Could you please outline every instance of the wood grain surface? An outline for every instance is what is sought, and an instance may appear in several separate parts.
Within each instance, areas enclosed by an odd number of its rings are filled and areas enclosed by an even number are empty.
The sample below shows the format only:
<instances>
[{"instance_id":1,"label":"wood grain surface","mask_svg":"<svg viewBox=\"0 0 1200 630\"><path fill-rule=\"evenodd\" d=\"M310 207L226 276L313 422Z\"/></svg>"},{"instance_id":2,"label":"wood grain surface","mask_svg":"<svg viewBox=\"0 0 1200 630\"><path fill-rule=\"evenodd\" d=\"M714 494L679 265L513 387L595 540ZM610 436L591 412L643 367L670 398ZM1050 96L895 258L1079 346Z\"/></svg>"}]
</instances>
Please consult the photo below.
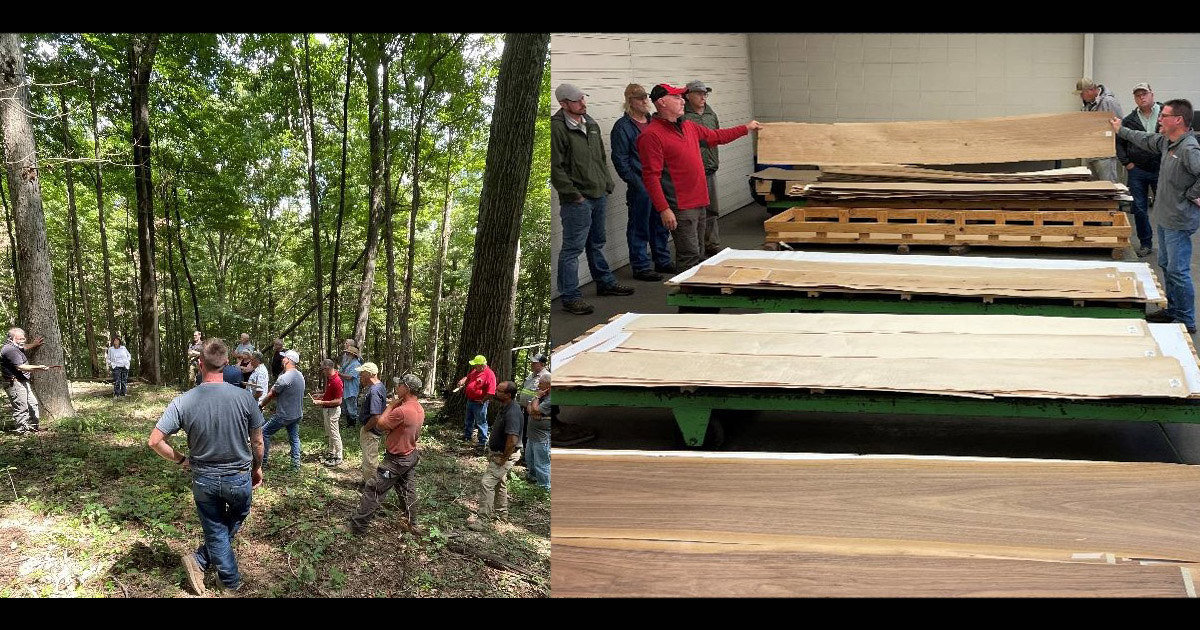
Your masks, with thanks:
<instances>
[{"instance_id":1,"label":"wood grain surface","mask_svg":"<svg viewBox=\"0 0 1200 630\"><path fill-rule=\"evenodd\" d=\"M556 596L802 595L813 596L1188 596L1184 570L1200 564L1200 467L1164 464L1014 460L860 457L804 459L748 454L739 455L575 452L556 448L553 453L557 476L552 514L552 587Z\"/></svg>"},{"instance_id":2,"label":"wood grain surface","mask_svg":"<svg viewBox=\"0 0 1200 630\"><path fill-rule=\"evenodd\" d=\"M924 121L869 123L765 123L758 133L758 162L765 164L811 165L904 164L968 164L1114 157L1115 143L1107 112L1073 112L951 121Z\"/></svg>"}]
</instances>

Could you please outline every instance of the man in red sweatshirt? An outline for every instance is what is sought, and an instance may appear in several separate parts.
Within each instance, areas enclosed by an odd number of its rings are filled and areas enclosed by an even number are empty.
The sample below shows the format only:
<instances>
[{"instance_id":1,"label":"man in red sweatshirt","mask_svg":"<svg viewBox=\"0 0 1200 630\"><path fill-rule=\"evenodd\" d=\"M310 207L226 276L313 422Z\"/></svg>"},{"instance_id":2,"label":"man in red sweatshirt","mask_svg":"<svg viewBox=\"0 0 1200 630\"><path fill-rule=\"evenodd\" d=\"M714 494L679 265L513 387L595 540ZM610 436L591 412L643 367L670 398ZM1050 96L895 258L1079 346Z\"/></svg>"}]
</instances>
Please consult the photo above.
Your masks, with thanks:
<instances>
[{"instance_id":1,"label":"man in red sweatshirt","mask_svg":"<svg viewBox=\"0 0 1200 630\"><path fill-rule=\"evenodd\" d=\"M699 263L703 237L704 212L710 202L704 166L700 151L700 140L710 147L728 143L761 128L761 124L753 120L747 124L725 129L710 129L683 119L685 89L660 83L652 89L650 96L658 111L638 138L637 147L643 168L643 179L653 205L664 225L671 230L675 240L676 269L681 272Z\"/></svg>"},{"instance_id":2,"label":"man in red sweatshirt","mask_svg":"<svg viewBox=\"0 0 1200 630\"><path fill-rule=\"evenodd\" d=\"M486 358L482 355L478 355L469 361L471 368L465 377L459 380L458 387L465 387L465 393L467 400L467 404L464 422L464 440L470 443L475 429L479 429L479 440L478 444L481 448L487 444L488 428L486 417L488 400L495 394L497 382L495 374L486 364Z\"/></svg>"}]
</instances>

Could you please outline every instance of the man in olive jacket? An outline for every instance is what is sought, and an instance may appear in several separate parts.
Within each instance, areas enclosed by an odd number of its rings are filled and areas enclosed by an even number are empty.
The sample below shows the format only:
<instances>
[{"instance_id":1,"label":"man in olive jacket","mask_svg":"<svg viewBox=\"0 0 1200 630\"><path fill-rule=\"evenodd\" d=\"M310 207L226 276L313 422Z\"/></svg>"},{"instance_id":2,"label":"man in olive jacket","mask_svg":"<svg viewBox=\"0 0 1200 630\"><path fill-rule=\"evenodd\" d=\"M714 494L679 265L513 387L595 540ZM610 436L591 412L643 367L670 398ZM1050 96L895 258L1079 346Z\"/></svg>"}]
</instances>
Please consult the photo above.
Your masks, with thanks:
<instances>
[{"instance_id":1,"label":"man in olive jacket","mask_svg":"<svg viewBox=\"0 0 1200 630\"><path fill-rule=\"evenodd\" d=\"M1195 295L1191 274L1192 236L1200 226L1200 144L1190 130L1193 113L1191 103L1183 98L1163 103L1158 121L1161 133L1137 131L1124 126L1120 118L1111 118L1112 127L1118 137L1142 149L1159 153L1161 161L1152 214L1159 242L1158 261L1163 273L1168 304L1166 309L1147 315L1147 321L1183 323L1190 334L1196 332L1195 309Z\"/></svg>"},{"instance_id":2,"label":"man in olive jacket","mask_svg":"<svg viewBox=\"0 0 1200 630\"><path fill-rule=\"evenodd\" d=\"M591 277L595 281L597 295L631 295L633 288L618 284L607 263L603 250L606 241L605 214L607 196L614 189L600 127L586 112L586 95L576 86L564 83L554 91L561 108L551 116L551 172L552 184L559 196L562 227L562 244L558 259L557 286L561 296L563 310L573 314L590 314L594 308L582 300L578 284L578 258L580 253L585 253Z\"/></svg>"},{"instance_id":3,"label":"man in olive jacket","mask_svg":"<svg viewBox=\"0 0 1200 630\"><path fill-rule=\"evenodd\" d=\"M708 145L704 140L700 144L709 196L709 204L705 211L702 247L706 256L712 256L721 250L718 228L719 209L716 185L716 173L719 167L719 150L717 146ZM720 129L719 119L707 101L707 97L713 90L698 79L686 84L684 120L689 120L711 129Z\"/></svg>"}]
</instances>

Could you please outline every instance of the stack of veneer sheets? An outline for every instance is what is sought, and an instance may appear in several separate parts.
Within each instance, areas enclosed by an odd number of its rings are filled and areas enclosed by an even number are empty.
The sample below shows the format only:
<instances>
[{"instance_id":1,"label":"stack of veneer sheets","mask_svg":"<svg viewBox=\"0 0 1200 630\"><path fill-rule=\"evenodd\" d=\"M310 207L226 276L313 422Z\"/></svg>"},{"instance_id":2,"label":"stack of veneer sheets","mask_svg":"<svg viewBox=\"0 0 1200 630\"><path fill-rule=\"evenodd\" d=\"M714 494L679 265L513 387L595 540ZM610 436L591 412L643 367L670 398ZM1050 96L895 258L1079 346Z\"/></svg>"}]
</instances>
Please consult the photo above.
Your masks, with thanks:
<instances>
[{"instance_id":1,"label":"stack of veneer sheets","mask_svg":"<svg viewBox=\"0 0 1200 630\"><path fill-rule=\"evenodd\" d=\"M880 164L876 165L834 165L821 167L816 180L823 183L848 182L895 182L900 181L958 183L1050 183L1091 181L1091 173L1087 167L1073 167L1038 171L1003 173L984 173L924 168L898 164ZM802 173L805 171L783 171L779 169L768 169L773 172L780 171L784 173ZM801 180L800 176L789 179Z\"/></svg>"},{"instance_id":2,"label":"stack of veneer sheets","mask_svg":"<svg viewBox=\"0 0 1200 630\"><path fill-rule=\"evenodd\" d=\"M627 314L555 355L555 387L708 388L739 391L804 389L918 393L939 396L1083 399L1190 398L1200 393L1200 370L1188 336L1179 324L1151 325L1140 319L1105 319L1010 316L765 313L733 315L670 314Z\"/></svg>"},{"instance_id":3,"label":"stack of veneer sheets","mask_svg":"<svg viewBox=\"0 0 1200 630\"><path fill-rule=\"evenodd\" d=\"M1044 201L1112 202L1114 209L1116 201L1128 193L1127 186L1106 181L1089 182L1029 183L951 183L929 182L885 182L819 183L806 185L803 192L810 204L837 205L849 202L910 202L913 207L920 207L922 202L996 202L1026 202L1035 204Z\"/></svg>"},{"instance_id":4,"label":"stack of veneer sheets","mask_svg":"<svg viewBox=\"0 0 1200 630\"><path fill-rule=\"evenodd\" d=\"M703 288L805 292L872 293L1016 299L1059 299L1071 301L1166 304L1156 278L1146 263L1105 263L1086 261L1046 261L1014 258L950 259L944 257L846 253L740 251L728 249L666 282L668 286L686 289Z\"/></svg>"},{"instance_id":5,"label":"stack of veneer sheets","mask_svg":"<svg viewBox=\"0 0 1200 630\"><path fill-rule=\"evenodd\" d=\"M610 596L1009 597L1195 597L1200 574L1200 507L1200 467L1173 464L816 454L647 452L554 449L555 487L552 521L552 589L556 596Z\"/></svg>"}]
</instances>

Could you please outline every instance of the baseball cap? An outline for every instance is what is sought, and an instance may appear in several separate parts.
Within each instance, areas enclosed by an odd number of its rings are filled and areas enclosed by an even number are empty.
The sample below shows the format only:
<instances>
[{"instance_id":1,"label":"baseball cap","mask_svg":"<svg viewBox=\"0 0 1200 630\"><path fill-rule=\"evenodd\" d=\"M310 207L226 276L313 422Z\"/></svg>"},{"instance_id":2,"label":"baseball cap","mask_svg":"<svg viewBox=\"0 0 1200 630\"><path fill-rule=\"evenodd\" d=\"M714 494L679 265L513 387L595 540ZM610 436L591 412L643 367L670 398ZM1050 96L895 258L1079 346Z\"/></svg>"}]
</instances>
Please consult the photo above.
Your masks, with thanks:
<instances>
[{"instance_id":1,"label":"baseball cap","mask_svg":"<svg viewBox=\"0 0 1200 630\"><path fill-rule=\"evenodd\" d=\"M652 101L656 101L666 95L682 95L687 92L687 88L681 88L673 87L667 84L657 84L651 91L650 96Z\"/></svg>"},{"instance_id":2,"label":"baseball cap","mask_svg":"<svg viewBox=\"0 0 1200 630\"><path fill-rule=\"evenodd\" d=\"M299 355L297 351L293 350L285 350L287 351L280 352L279 355L284 357L296 364L300 363L299 362Z\"/></svg>"},{"instance_id":3,"label":"baseball cap","mask_svg":"<svg viewBox=\"0 0 1200 630\"><path fill-rule=\"evenodd\" d=\"M1078 80L1076 86L1075 92L1080 94L1083 90L1092 89L1098 87L1098 85L1091 78L1085 77Z\"/></svg>"},{"instance_id":4,"label":"baseball cap","mask_svg":"<svg viewBox=\"0 0 1200 630\"><path fill-rule=\"evenodd\" d=\"M1140 90L1144 90L1149 92L1153 92L1153 91L1149 83L1143 82L1134 86L1133 91L1135 93Z\"/></svg>"},{"instance_id":5,"label":"baseball cap","mask_svg":"<svg viewBox=\"0 0 1200 630\"><path fill-rule=\"evenodd\" d=\"M486 358L482 355L477 355L469 361L469 365L475 366L482 365L486 365Z\"/></svg>"},{"instance_id":6,"label":"baseball cap","mask_svg":"<svg viewBox=\"0 0 1200 630\"><path fill-rule=\"evenodd\" d=\"M701 80L695 80L688 83L686 87L687 92L700 92L711 93L713 88L706 86Z\"/></svg>"},{"instance_id":7,"label":"baseball cap","mask_svg":"<svg viewBox=\"0 0 1200 630\"><path fill-rule=\"evenodd\" d=\"M373 362L367 362L356 368L356 372L368 372L374 375L378 375L379 369L377 365Z\"/></svg>"},{"instance_id":8,"label":"baseball cap","mask_svg":"<svg viewBox=\"0 0 1200 630\"><path fill-rule=\"evenodd\" d=\"M545 364L547 359L545 355L540 353L534 355L530 357L530 361L533 362Z\"/></svg>"},{"instance_id":9,"label":"baseball cap","mask_svg":"<svg viewBox=\"0 0 1200 630\"><path fill-rule=\"evenodd\" d=\"M393 377L393 382L398 385L403 384L410 390L415 392L420 391L422 384L421 379L414 374L408 373L402 376Z\"/></svg>"},{"instance_id":10,"label":"baseball cap","mask_svg":"<svg viewBox=\"0 0 1200 630\"><path fill-rule=\"evenodd\" d=\"M624 94L625 98L628 99L632 97L637 97L639 98L648 94L642 85L635 83L629 83L625 89Z\"/></svg>"},{"instance_id":11,"label":"baseball cap","mask_svg":"<svg viewBox=\"0 0 1200 630\"><path fill-rule=\"evenodd\" d=\"M555 96L557 101L578 101L587 95L574 85L567 83L563 83L558 86L555 91Z\"/></svg>"}]
</instances>

